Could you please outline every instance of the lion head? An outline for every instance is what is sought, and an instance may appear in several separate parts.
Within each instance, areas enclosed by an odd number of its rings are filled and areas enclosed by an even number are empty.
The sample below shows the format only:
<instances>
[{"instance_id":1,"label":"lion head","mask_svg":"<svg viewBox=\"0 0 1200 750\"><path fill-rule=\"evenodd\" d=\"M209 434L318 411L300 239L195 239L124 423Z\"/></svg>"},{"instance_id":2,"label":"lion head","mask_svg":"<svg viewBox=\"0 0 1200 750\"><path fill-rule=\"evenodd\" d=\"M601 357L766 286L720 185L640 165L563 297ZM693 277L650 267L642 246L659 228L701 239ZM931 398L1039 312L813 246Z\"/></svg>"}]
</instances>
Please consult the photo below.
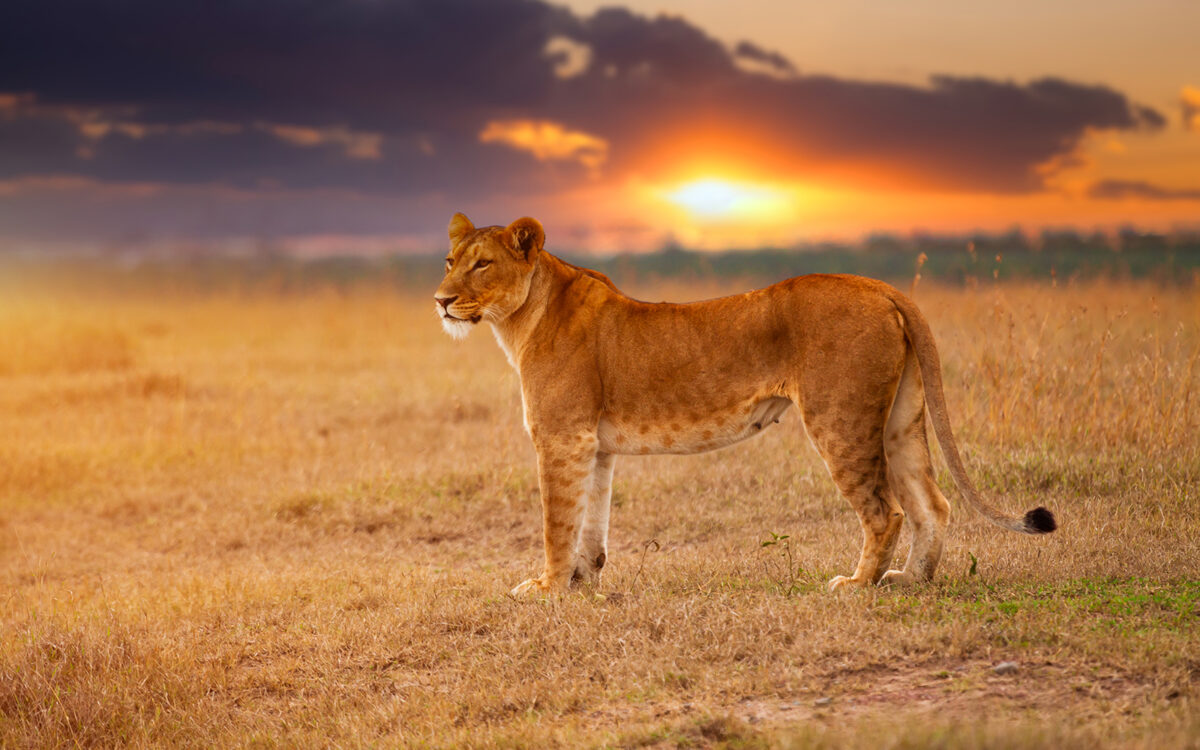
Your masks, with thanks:
<instances>
[{"instance_id":1,"label":"lion head","mask_svg":"<svg viewBox=\"0 0 1200 750\"><path fill-rule=\"evenodd\" d=\"M493 323L502 321L525 302L538 255L544 246L544 230L539 222L529 217L518 219L506 227L493 226L476 229L464 214L456 212L449 224L450 253L446 258L445 276L435 294L436 310L447 333L458 339L465 337L473 325L485 320Z\"/></svg>"}]
</instances>

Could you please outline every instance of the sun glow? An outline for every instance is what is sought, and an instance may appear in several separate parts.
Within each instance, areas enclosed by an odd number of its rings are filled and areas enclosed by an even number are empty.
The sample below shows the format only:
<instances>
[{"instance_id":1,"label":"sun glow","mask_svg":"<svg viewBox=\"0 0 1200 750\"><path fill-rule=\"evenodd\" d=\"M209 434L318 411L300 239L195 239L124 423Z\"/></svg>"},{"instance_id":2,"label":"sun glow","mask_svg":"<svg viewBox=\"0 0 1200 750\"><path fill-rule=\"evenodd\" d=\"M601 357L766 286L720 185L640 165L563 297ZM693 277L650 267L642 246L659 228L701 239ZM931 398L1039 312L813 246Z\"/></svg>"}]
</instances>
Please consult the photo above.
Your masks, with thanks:
<instances>
[{"instance_id":1,"label":"sun glow","mask_svg":"<svg viewBox=\"0 0 1200 750\"><path fill-rule=\"evenodd\" d=\"M732 219L765 218L778 215L786 211L789 203L787 193L777 188L716 178L704 178L689 182L665 192L664 197L672 203L686 210L696 218L713 220Z\"/></svg>"}]
</instances>

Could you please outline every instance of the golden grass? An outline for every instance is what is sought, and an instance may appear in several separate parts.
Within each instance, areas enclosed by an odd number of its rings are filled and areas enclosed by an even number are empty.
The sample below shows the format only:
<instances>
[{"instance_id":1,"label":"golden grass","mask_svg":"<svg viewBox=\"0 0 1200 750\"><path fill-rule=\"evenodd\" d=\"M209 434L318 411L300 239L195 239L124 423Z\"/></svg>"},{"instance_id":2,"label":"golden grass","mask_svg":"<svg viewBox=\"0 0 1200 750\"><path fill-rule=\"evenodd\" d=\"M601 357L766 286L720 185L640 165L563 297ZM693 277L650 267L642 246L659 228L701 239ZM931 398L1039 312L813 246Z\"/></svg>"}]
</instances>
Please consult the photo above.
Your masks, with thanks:
<instances>
[{"instance_id":1,"label":"golden grass","mask_svg":"<svg viewBox=\"0 0 1200 750\"><path fill-rule=\"evenodd\" d=\"M371 287L307 292L157 293L154 286L115 295L42 286L12 291L0 302L0 746L718 746L845 747L1195 746L1200 655L1200 294L1139 284L1016 285L960 290L921 284L916 295L941 342L950 406L967 462L979 484L1010 511L1046 504L1057 512L1063 529L1041 540L1005 534L958 508L936 582L918 589L828 595L824 581L853 567L860 541L855 517L837 495L792 414L761 438L705 457L628 458L618 461L606 598L512 601L504 592L537 568L541 554L533 452L521 428L518 383L486 330L457 345L440 333L428 294ZM647 298L702 296L715 289L645 288ZM1020 664L1014 675L991 671L1002 660Z\"/></svg>"}]
</instances>

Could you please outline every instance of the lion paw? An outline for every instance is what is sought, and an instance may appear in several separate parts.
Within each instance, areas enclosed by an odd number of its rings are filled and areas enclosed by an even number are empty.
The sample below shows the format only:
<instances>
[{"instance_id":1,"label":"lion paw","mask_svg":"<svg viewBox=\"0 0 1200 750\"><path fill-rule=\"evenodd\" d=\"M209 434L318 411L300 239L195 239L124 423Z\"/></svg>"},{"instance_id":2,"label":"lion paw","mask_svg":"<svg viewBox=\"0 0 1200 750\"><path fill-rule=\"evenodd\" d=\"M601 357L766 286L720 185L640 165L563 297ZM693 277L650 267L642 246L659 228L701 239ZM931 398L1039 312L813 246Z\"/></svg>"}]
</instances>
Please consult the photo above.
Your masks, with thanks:
<instances>
[{"instance_id":1,"label":"lion paw","mask_svg":"<svg viewBox=\"0 0 1200 750\"><path fill-rule=\"evenodd\" d=\"M517 597L533 597L564 593L568 590L569 579L563 578L552 578L544 573L538 577L526 580L519 584L510 591L510 595Z\"/></svg>"},{"instance_id":2,"label":"lion paw","mask_svg":"<svg viewBox=\"0 0 1200 750\"><path fill-rule=\"evenodd\" d=\"M842 576L833 577L829 583L829 590L833 593L842 589L855 588L861 588L866 585L865 581L859 580L852 577Z\"/></svg>"},{"instance_id":3,"label":"lion paw","mask_svg":"<svg viewBox=\"0 0 1200 750\"><path fill-rule=\"evenodd\" d=\"M590 588L595 588L599 586L601 577L601 572L606 559L606 554L602 552L593 557L578 556L569 584L572 588L580 586Z\"/></svg>"},{"instance_id":4,"label":"lion paw","mask_svg":"<svg viewBox=\"0 0 1200 750\"><path fill-rule=\"evenodd\" d=\"M834 576L829 582L829 588L830 592L835 592L840 589L845 588L851 588L858 585L860 583L849 576Z\"/></svg>"},{"instance_id":5,"label":"lion paw","mask_svg":"<svg viewBox=\"0 0 1200 750\"><path fill-rule=\"evenodd\" d=\"M911 574L904 571L894 569L886 572L880 579L878 583L879 587L898 586L905 586L914 583L914 578Z\"/></svg>"},{"instance_id":6,"label":"lion paw","mask_svg":"<svg viewBox=\"0 0 1200 750\"><path fill-rule=\"evenodd\" d=\"M510 595L515 597L536 596L550 593L550 588L542 577L525 580L516 586L510 591Z\"/></svg>"}]
</instances>

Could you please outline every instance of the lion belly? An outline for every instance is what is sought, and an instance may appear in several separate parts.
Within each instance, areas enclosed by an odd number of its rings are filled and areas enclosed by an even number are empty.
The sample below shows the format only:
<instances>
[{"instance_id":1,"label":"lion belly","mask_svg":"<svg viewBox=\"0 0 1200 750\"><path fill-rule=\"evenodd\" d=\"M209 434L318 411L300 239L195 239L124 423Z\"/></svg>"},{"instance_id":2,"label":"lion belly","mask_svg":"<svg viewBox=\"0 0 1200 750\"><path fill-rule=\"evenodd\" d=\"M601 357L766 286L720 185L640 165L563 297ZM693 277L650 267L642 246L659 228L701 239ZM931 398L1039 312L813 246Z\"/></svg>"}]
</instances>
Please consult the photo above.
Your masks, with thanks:
<instances>
[{"instance_id":1,"label":"lion belly","mask_svg":"<svg viewBox=\"0 0 1200 750\"><path fill-rule=\"evenodd\" d=\"M757 435L770 425L776 423L793 402L789 399L777 396L767 396L708 411L692 409L677 412L651 406L635 416L610 411L601 416L598 428L599 450L613 454L691 454L721 448Z\"/></svg>"}]
</instances>

